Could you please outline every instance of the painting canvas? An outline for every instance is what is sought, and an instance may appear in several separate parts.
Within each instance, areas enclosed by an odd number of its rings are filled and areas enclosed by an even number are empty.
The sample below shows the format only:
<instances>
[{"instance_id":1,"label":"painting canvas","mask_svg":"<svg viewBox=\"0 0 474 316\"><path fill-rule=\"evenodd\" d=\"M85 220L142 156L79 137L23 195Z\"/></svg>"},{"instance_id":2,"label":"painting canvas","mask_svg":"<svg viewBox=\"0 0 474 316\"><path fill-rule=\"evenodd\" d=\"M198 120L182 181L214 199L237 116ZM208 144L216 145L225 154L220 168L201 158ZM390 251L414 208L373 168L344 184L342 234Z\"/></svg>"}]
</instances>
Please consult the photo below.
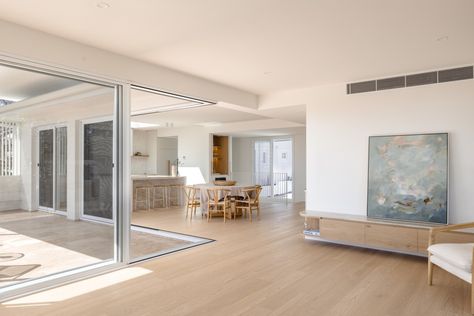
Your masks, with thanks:
<instances>
[{"instance_id":1,"label":"painting canvas","mask_svg":"<svg viewBox=\"0 0 474 316\"><path fill-rule=\"evenodd\" d=\"M447 223L448 187L448 133L434 134L407 135L393 136L374 136L369 138L369 161L367 209L368 217L395 220L441 223Z\"/></svg>"}]
</instances>

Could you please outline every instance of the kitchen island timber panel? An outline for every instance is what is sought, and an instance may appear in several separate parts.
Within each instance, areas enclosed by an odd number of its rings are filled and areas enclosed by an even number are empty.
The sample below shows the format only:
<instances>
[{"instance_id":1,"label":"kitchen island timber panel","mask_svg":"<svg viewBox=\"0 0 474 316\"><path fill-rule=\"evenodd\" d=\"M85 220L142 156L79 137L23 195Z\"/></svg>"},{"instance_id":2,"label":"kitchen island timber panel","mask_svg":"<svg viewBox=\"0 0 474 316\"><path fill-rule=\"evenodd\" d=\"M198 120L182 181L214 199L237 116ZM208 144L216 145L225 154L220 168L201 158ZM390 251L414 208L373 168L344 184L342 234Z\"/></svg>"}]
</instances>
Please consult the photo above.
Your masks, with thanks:
<instances>
[{"instance_id":1,"label":"kitchen island timber panel","mask_svg":"<svg viewBox=\"0 0 474 316\"><path fill-rule=\"evenodd\" d=\"M186 176L173 176L151 175L132 175L131 180L132 178L133 184L132 188L133 206L133 210L136 211L137 210L135 201L136 197L136 189L139 187L144 187L150 189L154 186L163 186L166 188L167 196L171 196L172 190L176 190L178 205L182 205L184 202L184 195L183 191L186 184ZM147 198L151 199L151 195ZM150 200L149 203L151 205Z\"/></svg>"}]
</instances>

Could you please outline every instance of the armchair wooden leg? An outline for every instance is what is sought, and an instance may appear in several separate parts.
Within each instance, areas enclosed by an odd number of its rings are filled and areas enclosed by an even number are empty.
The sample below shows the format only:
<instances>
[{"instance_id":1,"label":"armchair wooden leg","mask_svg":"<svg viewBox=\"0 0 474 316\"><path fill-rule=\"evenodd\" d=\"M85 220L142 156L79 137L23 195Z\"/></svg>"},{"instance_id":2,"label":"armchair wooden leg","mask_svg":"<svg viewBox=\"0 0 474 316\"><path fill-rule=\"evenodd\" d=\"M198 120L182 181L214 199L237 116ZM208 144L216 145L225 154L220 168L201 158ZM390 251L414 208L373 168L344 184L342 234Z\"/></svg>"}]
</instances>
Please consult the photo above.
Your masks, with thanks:
<instances>
[{"instance_id":1,"label":"armchair wooden leg","mask_svg":"<svg viewBox=\"0 0 474 316\"><path fill-rule=\"evenodd\" d=\"M471 286L471 314L473 314L474 316L474 287L472 284Z\"/></svg>"},{"instance_id":2,"label":"armchair wooden leg","mask_svg":"<svg viewBox=\"0 0 474 316\"><path fill-rule=\"evenodd\" d=\"M432 280L433 282L433 264L432 264L430 259L430 255L428 255L428 285L432 285L433 284Z\"/></svg>"},{"instance_id":3,"label":"armchair wooden leg","mask_svg":"<svg viewBox=\"0 0 474 316\"><path fill-rule=\"evenodd\" d=\"M474 264L471 264L471 314L473 314L474 316ZM474 260L474 248L473 251L472 257Z\"/></svg>"}]
</instances>

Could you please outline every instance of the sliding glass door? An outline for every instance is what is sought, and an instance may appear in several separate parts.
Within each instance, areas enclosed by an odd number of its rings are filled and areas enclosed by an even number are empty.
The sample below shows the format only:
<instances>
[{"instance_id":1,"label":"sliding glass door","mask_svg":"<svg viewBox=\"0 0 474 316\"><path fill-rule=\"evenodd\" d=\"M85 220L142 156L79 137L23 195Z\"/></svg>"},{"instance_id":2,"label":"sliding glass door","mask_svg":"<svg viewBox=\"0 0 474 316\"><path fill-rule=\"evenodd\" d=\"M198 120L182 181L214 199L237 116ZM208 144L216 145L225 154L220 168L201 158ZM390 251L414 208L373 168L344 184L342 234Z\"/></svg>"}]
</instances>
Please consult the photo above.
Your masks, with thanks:
<instances>
[{"instance_id":1,"label":"sliding glass door","mask_svg":"<svg viewBox=\"0 0 474 316\"><path fill-rule=\"evenodd\" d=\"M262 186L261 197L271 197L272 195L271 185L272 181L272 172L271 168L272 164L271 159L271 140L259 140L254 142L254 183L258 184Z\"/></svg>"},{"instance_id":2,"label":"sliding glass door","mask_svg":"<svg viewBox=\"0 0 474 316\"><path fill-rule=\"evenodd\" d=\"M117 192L126 185L126 181L116 181L126 170L122 163L114 169L114 151L120 145L128 146L126 132L119 132L117 126L122 122L119 118L127 117L127 111L117 112L125 107L123 87L117 83L94 79L83 78L82 74L69 76L57 68L52 74L39 68L32 70L23 69L17 62L13 66L0 59L0 175L0 298L17 296L42 287L55 287L59 282L70 281L77 272L83 277L128 262L128 226L124 231L124 223L128 223L127 204L116 202ZM85 216L101 219L103 222L83 220ZM18 89L10 89L13 81Z\"/></svg>"},{"instance_id":3,"label":"sliding glass door","mask_svg":"<svg viewBox=\"0 0 474 316\"><path fill-rule=\"evenodd\" d=\"M262 186L261 197L280 197L292 199L293 175L293 141L291 137L286 138L276 138L257 140L254 143L254 166L253 177L254 183Z\"/></svg>"},{"instance_id":4,"label":"sliding glass door","mask_svg":"<svg viewBox=\"0 0 474 316\"><path fill-rule=\"evenodd\" d=\"M38 190L39 200L39 206L40 208L52 210L54 207L53 201L54 201L54 129L39 130L39 159L38 163L39 173L39 186Z\"/></svg>"},{"instance_id":5,"label":"sliding glass door","mask_svg":"<svg viewBox=\"0 0 474 316\"><path fill-rule=\"evenodd\" d=\"M67 210L67 143L67 127L63 126L61 127L56 127L55 130L55 208L57 211L66 212Z\"/></svg>"},{"instance_id":6,"label":"sliding glass door","mask_svg":"<svg viewBox=\"0 0 474 316\"><path fill-rule=\"evenodd\" d=\"M285 196L290 199L292 198L293 176L293 140L290 138L285 138L281 139L274 139L273 142L272 168L273 170L273 197L283 197Z\"/></svg>"},{"instance_id":7,"label":"sliding glass door","mask_svg":"<svg viewBox=\"0 0 474 316\"><path fill-rule=\"evenodd\" d=\"M113 121L103 121L85 124L83 125L83 151L84 155L83 190L83 216L90 217L101 220L113 220Z\"/></svg>"},{"instance_id":8,"label":"sliding glass door","mask_svg":"<svg viewBox=\"0 0 474 316\"><path fill-rule=\"evenodd\" d=\"M66 212L67 208L67 127L63 126L41 128L38 133L38 207L44 210Z\"/></svg>"}]
</instances>

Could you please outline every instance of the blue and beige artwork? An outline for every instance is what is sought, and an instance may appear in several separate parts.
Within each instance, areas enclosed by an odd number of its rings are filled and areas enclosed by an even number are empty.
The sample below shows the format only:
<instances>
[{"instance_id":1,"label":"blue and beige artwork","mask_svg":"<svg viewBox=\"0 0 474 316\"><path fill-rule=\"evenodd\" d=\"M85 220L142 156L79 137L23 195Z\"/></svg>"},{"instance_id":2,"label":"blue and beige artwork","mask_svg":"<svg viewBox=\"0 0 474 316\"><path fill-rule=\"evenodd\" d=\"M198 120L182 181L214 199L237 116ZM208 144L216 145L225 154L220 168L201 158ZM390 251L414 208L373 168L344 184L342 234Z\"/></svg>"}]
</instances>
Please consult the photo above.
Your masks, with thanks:
<instances>
[{"instance_id":1,"label":"blue and beige artwork","mask_svg":"<svg viewBox=\"0 0 474 316\"><path fill-rule=\"evenodd\" d=\"M448 157L448 134L439 134L410 135L402 136L377 136L369 138L368 208L368 216L373 218L440 223L447 223Z\"/></svg>"}]
</instances>

